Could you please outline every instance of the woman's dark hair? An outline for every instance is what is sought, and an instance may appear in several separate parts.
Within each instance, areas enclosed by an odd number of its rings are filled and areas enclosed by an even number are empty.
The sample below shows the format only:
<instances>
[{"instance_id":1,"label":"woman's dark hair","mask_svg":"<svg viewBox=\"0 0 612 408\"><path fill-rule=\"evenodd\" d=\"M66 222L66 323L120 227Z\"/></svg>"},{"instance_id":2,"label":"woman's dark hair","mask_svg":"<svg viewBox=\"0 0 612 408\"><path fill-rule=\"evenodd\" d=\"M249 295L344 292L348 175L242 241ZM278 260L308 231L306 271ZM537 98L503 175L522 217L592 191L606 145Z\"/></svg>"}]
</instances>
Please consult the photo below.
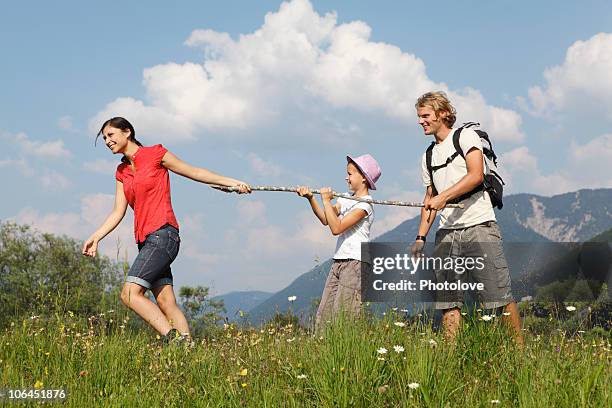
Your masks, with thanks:
<instances>
[{"instance_id":1,"label":"woman's dark hair","mask_svg":"<svg viewBox=\"0 0 612 408\"><path fill-rule=\"evenodd\" d=\"M119 129L123 131L130 131L130 136L127 138L139 146L143 145L137 140L135 135L135 131L131 123L126 119L122 117L114 117L104 122L96 136L95 143L96 145L98 137L102 134L105 127L110 126ZM123 156L122 162L128 163L129 161Z\"/></svg>"}]
</instances>

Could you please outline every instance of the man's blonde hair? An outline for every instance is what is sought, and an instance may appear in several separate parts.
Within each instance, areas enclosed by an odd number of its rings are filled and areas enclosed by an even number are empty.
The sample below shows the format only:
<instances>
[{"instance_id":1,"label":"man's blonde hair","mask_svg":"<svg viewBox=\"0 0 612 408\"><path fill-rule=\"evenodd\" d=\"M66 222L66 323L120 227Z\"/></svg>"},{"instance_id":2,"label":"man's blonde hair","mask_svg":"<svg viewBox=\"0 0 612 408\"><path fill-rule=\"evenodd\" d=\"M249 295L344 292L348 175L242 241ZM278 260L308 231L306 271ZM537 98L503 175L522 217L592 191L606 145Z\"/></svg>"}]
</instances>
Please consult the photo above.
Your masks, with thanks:
<instances>
[{"instance_id":1,"label":"man's blonde hair","mask_svg":"<svg viewBox=\"0 0 612 408\"><path fill-rule=\"evenodd\" d=\"M456 111L445 93L440 91L429 92L419 97L415 105L416 108L428 107L434 110L435 113L448 128L452 128L456 120ZM440 113L445 113L445 115L440 115Z\"/></svg>"}]
</instances>

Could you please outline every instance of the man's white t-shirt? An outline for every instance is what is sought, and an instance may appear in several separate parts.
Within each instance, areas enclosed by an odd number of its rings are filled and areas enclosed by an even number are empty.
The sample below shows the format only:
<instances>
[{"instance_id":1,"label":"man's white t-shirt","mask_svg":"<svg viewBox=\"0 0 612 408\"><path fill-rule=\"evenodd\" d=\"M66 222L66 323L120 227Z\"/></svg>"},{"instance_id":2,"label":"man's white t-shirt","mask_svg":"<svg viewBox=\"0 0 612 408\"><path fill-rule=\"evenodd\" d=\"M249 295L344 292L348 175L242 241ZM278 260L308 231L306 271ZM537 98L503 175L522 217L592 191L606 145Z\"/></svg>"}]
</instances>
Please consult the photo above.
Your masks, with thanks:
<instances>
[{"instance_id":1,"label":"man's white t-shirt","mask_svg":"<svg viewBox=\"0 0 612 408\"><path fill-rule=\"evenodd\" d=\"M342 233L338 238L335 252L333 259L341 260L344 259L352 259L367 262L367 259L362 259L361 252L361 242L370 242L370 230L374 217L374 210L372 204L361 202L339 197L336 202L340 205L340 209L339 218L341 219L352 210L359 209L366 211L367 215L353 226ZM371 199L373 198L369 195L359 197L365 199Z\"/></svg>"},{"instance_id":2,"label":"man's white t-shirt","mask_svg":"<svg viewBox=\"0 0 612 408\"><path fill-rule=\"evenodd\" d=\"M438 212L440 216L439 229L450 229L465 228L485 222L496 220L488 192L481 191L460 202L465 205L464 209L454 208L445 208ZM467 173L466 161L459 155L449 165L433 172L434 184L439 193L447 189L462 179ZM455 153L453 142L453 134L456 129L452 129L444 141L435 145L432 154L432 165L436 166L445 163L447 159ZM482 152L483 148L482 143L476 132L470 129L463 129L458 142L466 155L471 148L477 148ZM426 154L422 155L422 176L423 184L427 187L432 185L426 163Z\"/></svg>"}]
</instances>

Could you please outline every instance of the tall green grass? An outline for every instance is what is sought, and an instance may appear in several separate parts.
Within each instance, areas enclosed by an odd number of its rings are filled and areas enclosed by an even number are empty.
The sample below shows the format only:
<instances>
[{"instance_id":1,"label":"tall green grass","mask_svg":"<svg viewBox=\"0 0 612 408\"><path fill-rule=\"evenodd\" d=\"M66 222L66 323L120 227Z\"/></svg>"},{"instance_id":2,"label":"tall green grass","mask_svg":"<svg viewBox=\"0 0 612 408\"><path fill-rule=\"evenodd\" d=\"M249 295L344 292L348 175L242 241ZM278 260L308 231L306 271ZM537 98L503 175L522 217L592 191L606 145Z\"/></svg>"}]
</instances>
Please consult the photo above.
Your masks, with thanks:
<instances>
[{"instance_id":1,"label":"tall green grass","mask_svg":"<svg viewBox=\"0 0 612 408\"><path fill-rule=\"evenodd\" d=\"M68 394L65 405L72 407L104 406L249 407L481 407L605 407L612 406L612 355L609 337L591 336L587 333L571 336L559 331L547 338L526 332L525 350L517 350L504 326L495 319L484 321L469 315L455 344L448 344L423 321L408 323L392 313L382 319L342 320L328 327L323 334L315 336L298 327L271 325L259 329L229 326L214 338L196 340L194 347L175 345L163 346L149 330L130 331L125 310L120 310L86 319L71 315L31 319L15 322L0 335L0 388L65 388Z\"/></svg>"}]
</instances>

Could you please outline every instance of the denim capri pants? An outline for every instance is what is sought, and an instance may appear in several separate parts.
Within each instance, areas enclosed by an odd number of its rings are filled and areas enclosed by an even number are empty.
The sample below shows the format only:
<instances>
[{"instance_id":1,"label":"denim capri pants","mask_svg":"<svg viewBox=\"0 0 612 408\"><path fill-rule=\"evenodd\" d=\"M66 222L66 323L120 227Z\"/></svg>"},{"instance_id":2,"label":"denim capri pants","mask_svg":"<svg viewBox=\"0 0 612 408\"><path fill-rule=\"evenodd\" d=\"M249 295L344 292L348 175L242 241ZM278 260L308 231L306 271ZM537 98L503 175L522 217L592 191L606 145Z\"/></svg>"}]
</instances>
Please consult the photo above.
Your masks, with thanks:
<instances>
[{"instance_id":1,"label":"denim capri pants","mask_svg":"<svg viewBox=\"0 0 612 408\"><path fill-rule=\"evenodd\" d=\"M139 252L132 265L129 270L126 281L135 283L147 289L153 289L165 285L173 285L173 277L170 266L178 254L180 243L179 231L173 226L166 224L159 229L147 235L145 241L138 244Z\"/></svg>"}]
</instances>

